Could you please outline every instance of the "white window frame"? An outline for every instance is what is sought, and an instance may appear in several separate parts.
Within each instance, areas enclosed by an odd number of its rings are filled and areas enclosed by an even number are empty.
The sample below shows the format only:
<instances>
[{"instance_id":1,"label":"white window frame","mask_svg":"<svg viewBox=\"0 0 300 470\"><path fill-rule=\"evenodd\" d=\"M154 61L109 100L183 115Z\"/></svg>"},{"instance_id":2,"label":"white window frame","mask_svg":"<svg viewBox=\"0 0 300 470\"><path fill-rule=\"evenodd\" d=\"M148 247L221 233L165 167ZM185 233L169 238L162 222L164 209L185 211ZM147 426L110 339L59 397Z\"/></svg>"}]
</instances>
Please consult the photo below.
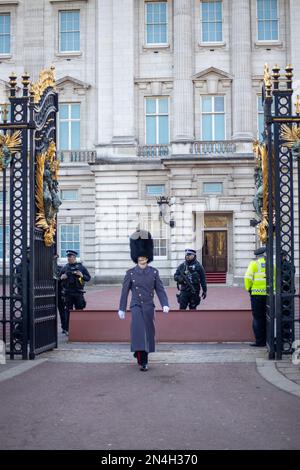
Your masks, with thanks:
<instances>
[{"instance_id":1,"label":"white window frame","mask_svg":"<svg viewBox=\"0 0 300 470\"><path fill-rule=\"evenodd\" d=\"M224 191L223 182L219 181L207 181L203 182L203 195L218 195L223 194ZM219 191L205 191L205 186L208 185L215 185L213 184L217 185L221 185L221 190Z\"/></svg>"},{"instance_id":2,"label":"white window frame","mask_svg":"<svg viewBox=\"0 0 300 470\"><path fill-rule=\"evenodd\" d=\"M10 225L8 219L6 222L6 256L5 261L7 261L9 260L10 242ZM0 243L1 247L1 251L2 251L3 243L3 221L1 221L1 223L2 235ZM0 257L0 262L4 263L3 262L3 255L1 252Z\"/></svg>"},{"instance_id":3,"label":"white window frame","mask_svg":"<svg viewBox=\"0 0 300 470\"><path fill-rule=\"evenodd\" d=\"M159 219L158 213L156 221L152 219L152 215L150 209L148 213L149 214L141 214L140 217L140 228L148 231L151 233L153 240L154 246L155 248L155 242L159 241L158 242L159 246L161 240L165 240L166 242L166 255L154 255L156 260L167 260L168 258L168 225L163 222L163 220ZM155 222L160 224L160 235L164 229L165 231L165 237L158 237L157 238L156 233L153 229L153 223Z\"/></svg>"},{"instance_id":4,"label":"white window frame","mask_svg":"<svg viewBox=\"0 0 300 470\"><path fill-rule=\"evenodd\" d=\"M212 115L213 117L213 125L212 132L213 136L212 141L216 141L215 136L215 121L214 116L216 115L223 114L224 116L224 140L226 140L226 95L224 94L216 94L212 95L206 94L202 94L204 95L200 95L200 102L201 100L200 109L201 109L200 116L201 137L202 141L203 139L203 121L202 116L205 115ZM203 97L207 97L209 96L213 98L213 111L211 112L203 112L202 107L202 101ZM216 97L223 97L224 103L224 111L222 112L215 112L214 109L215 108L214 103L214 98Z\"/></svg>"},{"instance_id":5,"label":"white window frame","mask_svg":"<svg viewBox=\"0 0 300 470\"><path fill-rule=\"evenodd\" d=\"M145 132L144 137L145 145L169 145L170 143L170 101L169 96L145 96L144 103L145 114L144 112L145 119L145 128L144 126ZM168 116L168 143L166 143L162 144L158 142L159 140L159 117L161 116ZM154 116L156 117L155 122L156 122L155 127L155 139L156 143L154 144L148 144L147 141L147 116ZM155 114L147 114L146 109L147 111L147 101L148 99L152 99L156 101L156 109ZM158 110L159 108L158 103L160 99L167 99L168 103L168 113L159 113Z\"/></svg>"},{"instance_id":6,"label":"white window frame","mask_svg":"<svg viewBox=\"0 0 300 470\"><path fill-rule=\"evenodd\" d=\"M58 50L59 54L77 54L81 52L81 10L79 9L59 9L58 12ZM61 47L61 13L79 13L79 49L77 50L62 50ZM68 31L68 33L73 33L78 31L76 30L72 31Z\"/></svg>"},{"instance_id":7,"label":"white window frame","mask_svg":"<svg viewBox=\"0 0 300 470\"><path fill-rule=\"evenodd\" d=\"M278 43L280 39L280 24L279 26L280 20L279 9L280 7L279 0L277 0L277 19L276 17L277 25L277 38L275 39L259 39L258 37L259 33L258 22L261 21L265 21L263 22L269 21L273 21L271 20L262 20L258 18L258 1L256 0L256 40L259 44L270 43Z\"/></svg>"},{"instance_id":8,"label":"white window frame","mask_svg":"<svg viewBox=\"0 0 300 470\"><path fill-rule=\"evenodd\" d=\"M59 125L58 134L58 150L60 150L60 123L63 122L68 122L69 139L68 144L68 149L61 150L64 151L80 150L81 146L81 103L79 102L60 102L59 105L67 105L68 107L68 118L66 119L61 119L59 113L58 114L58 127ZM72 130L71 123L74 122L79 122L80 128L80 141L79 148L77 149L72 149ZM79 105L80 109L80 117L78 118L71 118L71 107L74 105Z\"/></svg>"},{"instance_id":9,"label":"white window frame","mask_svg":"<svg viewBox=\"0 0 300 470\"><path fill-rule=\"evenodd\" d=\"M68 203L71 202L78 202L80 198L79 195L79 189L77 188L60 188L60 193L61 201L64 202ZM63 196L63 192L65 191L76 191L76 195L77 195L76 199L64 199Z\"/></svg>"},{"instance_id":10,"label":"white window frame","mask_svg":"<svg viewBox=\"0 0 300 470\"><path fill-rule=\"evenodd\" d=\"M203 10L202 12L203 5L203 1L201 0L200 3L200 44L206 45L213 44L223 44L224 42L224 22L223 17L224 19L223 8L223 0L221 0L221 6L222 10L221 15L222 33L222 37L221 40L217 41L210 41L212 40L205 41L203 38L203 27L202 29L203 21ZM217 1L219 0L213 0L209 3L212 3ZM213 22L216 23L216 22L217 21Z\"/></svg>"},{"instance_id":11,"label":"white window frame","mask_svg":"<svg viewBox=\"0 0 300 470\"><path fill-rule=\"evenodd\" d=\"M145 191L146 197L155 197L159 196L167 194L166 193L166 186L165 184L157 183L146 183L145 186ZM158 186L164 187L164 191L158 194L151 194L147 192L147 188L150 186L160 187Z\"/></svg>"},{"instance_id":12,"label":"white window frame","mask_svg":"<svg viewBox=\"0 0 300 470\"><path fill-rule=\"evenodd\" d=\"M144 8L144 39L146 47L165 47L169 45L169 29L168 8L168 1L145 1ZM166 4L166 42L162 42L156 43L148 42L147 29L147 6L151 3L162 3Z\"/></svg>"},{"instance_id":13,"label":"white window frame","mask_svg":"<svg viewBox=\"0 0 300 470\"><path fill-rule=\"evenodd\" d=\"M256 95L257 99L256 111L256 115L257 119L256 118L257 124L257 132L256 132L258 140L261 140L262 138L260 131L259 124L259 119L260 115L264 116L264 112L263 108L262 111L259 111L259 101L260 103L262 99L262 95Z\"/></svg>"},{"instance_id":14,"label":"white window frame","mask_svg":"<svg viewBox=\"0 0 300 470\"><path fill-rule=\"evenodd\" d=\"M11 56L12 52L12 16L11 12L7 11L0 11L0 16L9 16L9 23L10 27L9 38L9 52L0 52L0 56L2 57ZM1 34L1 36L6 36L9 34Z\"/></svg>"},{"instance_id":15,"label":"white window frame","mask_svg":"<svg viewBox=\"0 0 300 470\"><path fill-rule=\"evenodd\" d=\"M264 117L264 112L263 107L261 112L260 113L258 109L259 101L261 102L262 98L262 95L258 93L259 94L256 94L257 103L256 108L256 127L257 125L256 134L258 139L261 140L262 138L262 137L259 133L259 115L263 115ZM275 102L273 99L271 109L271 113L274 114L275 106Z\"/></svg>"},{"instance_id":16,"label":"white window frame","mask_svg":"<svg viewBox=\"0 0 300 470\"><path fill-rule=\"evenodd\" d=\"M59 259L64 261L68 259L67 258L66 256L61 256L62 254L61 241L62 226L78 226L79 228L79 246L80 256L77 256L77 260L80 261L81 258L82 260L82 252L83 246L81 238L81 230L82 228L80 222L73 222L69 223L65 222L61 222L58 226L58 230L59 254ZM71 247L68 249L72 249Z\"/></svg>"}]
</instances>

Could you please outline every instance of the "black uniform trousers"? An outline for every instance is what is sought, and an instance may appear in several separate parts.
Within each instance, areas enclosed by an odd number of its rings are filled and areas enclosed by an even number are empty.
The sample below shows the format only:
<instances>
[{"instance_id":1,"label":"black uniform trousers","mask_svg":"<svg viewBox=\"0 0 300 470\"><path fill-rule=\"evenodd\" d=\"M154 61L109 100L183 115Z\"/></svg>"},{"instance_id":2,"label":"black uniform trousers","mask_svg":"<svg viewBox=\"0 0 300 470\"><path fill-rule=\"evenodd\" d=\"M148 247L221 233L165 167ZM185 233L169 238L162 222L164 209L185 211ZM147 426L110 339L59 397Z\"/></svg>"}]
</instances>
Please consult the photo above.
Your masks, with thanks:
<instances>
[{"instance_id":1,"label":"black uniform trousers","mask_svg":"<svg viewBox=\"0 0 300 470\"><path fill-rule=\"evenodd\" d=\"M65 330L68 331L69 329L69 325L70 311L74 308L78 310L82 310L86 307L86 302L84 298L83 292L79 291L75 291L73 292L69 291L65 293L65 304L66 322L66 326Z\"/></svg>"},{"instance_id":2,"label":"black uniform trousers","mask_svg":"<svg viewBox=\"0 0 300 470\"><path fill-rule=\"evenodd\" d=\"M180 309L184 309L183 310L187 309L188 306L190 310L194 310L200 303L200 290L195 290L195 293L188 289L186 289L181 291L178 298L179 300Z\"/></svg>"},{"instance_id":3,"label":"black uniform trousers","mask_svg":"<svg viewBox=\"0 0 300 470\"><path fill-rule=\"evenodd\" d=\"M253 321L252 325L255 338L257 344L262 345L266 345L266 303L267 297L264 295L251 295L251 305L252 309Z\"/></svg>"},{"instance_id":4,"label":"black uniform trousers","mask_svg":"<svg viewBox=\"0 0 300 470\"><path fill-rule=\"evenodd\" d=\"M65 302L62 291L61 285L61 281L58 281L58 291L57 306L60 318L62 331L63 330L65 331L67 330L66 317L66 307Z\"/></svg>"}]
</instances>

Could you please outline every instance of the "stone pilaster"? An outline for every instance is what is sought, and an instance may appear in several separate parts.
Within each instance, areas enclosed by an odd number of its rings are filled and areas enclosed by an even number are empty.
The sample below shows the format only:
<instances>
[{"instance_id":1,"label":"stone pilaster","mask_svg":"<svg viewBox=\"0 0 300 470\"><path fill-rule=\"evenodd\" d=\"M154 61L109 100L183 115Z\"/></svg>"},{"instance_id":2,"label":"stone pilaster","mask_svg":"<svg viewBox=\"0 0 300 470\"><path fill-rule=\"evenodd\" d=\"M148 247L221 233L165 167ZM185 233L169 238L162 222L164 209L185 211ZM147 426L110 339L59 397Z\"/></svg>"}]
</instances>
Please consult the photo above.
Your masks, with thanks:
<instances>
[{"instance_id":1,"label":"stone pilaster","mask_svg":"<svg viewBox=\"0 0 300 470\"><path fill-rule=\"evenodd\" d=\"M113 0L113 138L111 142L121 144L133 144L135 140L134 121L134 32L135 28L134 23L134 0Z\"/></svg>"},{"instance_id":2,"label":"stone pilaster","mask_svg":"<svg viewBox=\"0 0 300 470\"><path fill-rule=\"evenodd\" d=\"M232 111L233 133L233 139L240 140L248 140L253 138L252 123L252 93L251 70L252 66L251 57L251 47L250 16L249 0L232 0L231 25L231 59L233 79L232 94Z\"/></svg>"},{"instance_id":3,"label":"stone pilaster","mask_svg":"<svg viewBox=\"0 0 300 470\"><path fill-rule=\"evenodd\" d=\"M96 83L98 97L97 110L97 143L101 145L110 143L113 135L113 111L112 107L113 99L113 61L112 57L113 37L112 33L113 17L113 7L112 0L102 0L101 5L101 9L97 1L97 12L96 49L95 53L96 57L96 72L97 74Z\"/></svg>"},{"instance_id":4,"label":"stone pilaster","mask_svg":"<svg viewBox=\"0 0 300 470\"><path fill-rule=\"evenodd\" d=\"M193 119L194 114L193 105L193 84L191 78L193 74L193 20L194 2L191 0L174 0L173 6L174 10L174 83L173 98L174 108L173 112L174 118L173 141L178 142L186 142L193 140L193 128L194 130Z\"/></svg>"},{"instance_id":5,"label":"stone pilaster","mask_svg":"<svg viewBox=\"0 0 300 470\"><path fill-rule=\"evenodd\" d=\"M23 27L24 27L23 50L23 54L22 65L25 71L30 72L30 77L32 81L36 81L39 77L40 72L44 67L44 50L45 44L43 41L44 29L45 25L44 24L45 20L44 15L44 2L37 0L31 0L31 3L27 2L26 8L24 10ZM13 34L17 35L19 31L15 31Z\"/></svg>"}]
</instances>

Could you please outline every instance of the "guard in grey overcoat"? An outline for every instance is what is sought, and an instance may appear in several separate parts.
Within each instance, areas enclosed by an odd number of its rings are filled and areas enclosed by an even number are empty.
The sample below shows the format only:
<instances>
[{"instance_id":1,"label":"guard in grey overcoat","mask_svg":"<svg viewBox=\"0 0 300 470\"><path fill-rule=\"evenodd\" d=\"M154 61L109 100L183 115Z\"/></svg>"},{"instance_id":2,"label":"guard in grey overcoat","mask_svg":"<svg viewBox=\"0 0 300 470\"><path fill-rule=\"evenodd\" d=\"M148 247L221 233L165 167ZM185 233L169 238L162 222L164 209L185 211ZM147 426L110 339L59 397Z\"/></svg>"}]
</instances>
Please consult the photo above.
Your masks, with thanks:
<instances>
[{"instance_id":1,"label":"guard in grey overcoat","mask_svg":"<svg viewBox=\"0 0 300 470\"><path fill-rule=\"evenodd\" d=\"M155 351L155 331L154 318L155 314L154 295L154 291L156 292L164 312L168 314L169 308L168 299L157 269L148 265L153 259L153 240L149 232L141 231L136 231L130 238L131 258L137 264L134 268L127 270L123 283L118 314L121 319L125 318L128 296L130 289L132 294L130 305L131 315L131 350L136 358L141 370L148 370L148 353Z\"/></svg>"}]
</instances>

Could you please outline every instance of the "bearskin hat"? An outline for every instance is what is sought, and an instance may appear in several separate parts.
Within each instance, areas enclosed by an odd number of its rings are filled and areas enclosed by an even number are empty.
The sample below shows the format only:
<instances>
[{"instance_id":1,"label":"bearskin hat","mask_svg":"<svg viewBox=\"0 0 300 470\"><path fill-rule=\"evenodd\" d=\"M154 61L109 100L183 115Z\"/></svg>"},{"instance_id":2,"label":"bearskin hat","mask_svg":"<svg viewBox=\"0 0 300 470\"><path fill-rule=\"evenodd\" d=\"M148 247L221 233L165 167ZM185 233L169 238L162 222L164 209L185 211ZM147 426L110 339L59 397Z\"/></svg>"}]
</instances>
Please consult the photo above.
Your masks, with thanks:
<instances>
[{"instance_id":1,"label":"bearskin hat","mask_svg":"<svg viewBox=\"0 0 300 470\"><path fill-rule=\"evenodd\" d=\"M131 258L134 263L138 264L138 257L142 257L142 256L147 258L149 263L153 261L153 240L150 233L144 230L138 230L130 236L130 244Z\"/></svg>"}]
</instances>

